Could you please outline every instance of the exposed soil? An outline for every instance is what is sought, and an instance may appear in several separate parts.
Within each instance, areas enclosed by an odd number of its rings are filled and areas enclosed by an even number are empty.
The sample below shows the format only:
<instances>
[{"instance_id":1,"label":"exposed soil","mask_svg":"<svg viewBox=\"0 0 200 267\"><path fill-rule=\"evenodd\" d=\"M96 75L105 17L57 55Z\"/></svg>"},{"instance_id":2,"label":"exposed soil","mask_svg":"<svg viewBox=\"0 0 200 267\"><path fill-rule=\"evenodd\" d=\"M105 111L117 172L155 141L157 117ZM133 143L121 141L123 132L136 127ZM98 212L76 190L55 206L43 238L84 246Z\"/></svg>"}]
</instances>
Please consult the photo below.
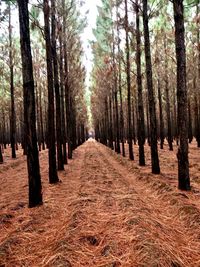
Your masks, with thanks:
<instances>
[{"instance_id":1,"label":"exposed soil","mask_svg":"<svg viewBox=\"0 0 200 267\"><path fill-rule=\"evenodd\" d=\"M44 205L33 209L27 209L27 176L25 159L20 149L17 160L12 160L8 157L10 150L6 149L4 155L5 163L0 166L0 266L13 267L22 266L26 267L36 266L77 267L81 266L116 267L120 266L129 267L140 266L146 267L169 266L177 267L181 266L196 267L200 266L200 182L199 173L200 169L199 156L199 151L193 143L190 148L190 169L192 181L192 191L187 193L177 190L177 171L176 148L171 153L165 144L164 151L159 151L162 171L161 175L151 175L150 169L149 149L146 145L147 167L138 167L138 149L135 145L135 161L132 162L93 140L89 140L74 152L74 159L69 162L64 171L59 173L59 178L63 181L55 185L48 185L47 151L42 151L40 155L41 171L43 186Z\"/></svg>"}]
</instances>

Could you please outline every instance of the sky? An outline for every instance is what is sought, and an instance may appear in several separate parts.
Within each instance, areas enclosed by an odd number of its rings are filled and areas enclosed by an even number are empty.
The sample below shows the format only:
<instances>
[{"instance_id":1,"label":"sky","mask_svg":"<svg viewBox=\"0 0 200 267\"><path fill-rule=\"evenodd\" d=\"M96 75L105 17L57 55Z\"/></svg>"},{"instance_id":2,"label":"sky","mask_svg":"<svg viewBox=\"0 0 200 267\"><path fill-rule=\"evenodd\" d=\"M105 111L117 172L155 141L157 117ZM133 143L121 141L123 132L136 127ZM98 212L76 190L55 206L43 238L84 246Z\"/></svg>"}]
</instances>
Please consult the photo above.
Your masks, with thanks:
<instances>
[{"instance_id":1,"label":"sky","mask_svg":"<svg viewBox=\"0 0 200 267\"><path fill-rule=\"evenodd\" d=\"M87 16L86 14L87 20L87 26L81 36L82 44L83 42L84 55L83 62L86 68L87 72L87 77L86 82L87 86L89 85L89 81L90 73L92 69L92 61L93 59L91 45L90 47L89 41L94 40L95 40L94 37L92 30L96 25L96 19L98 14L97 7L101 5L101 0L85 0L85 4L81 7L81 13L84 15L87 11Z\"/></svg>"},{"instance_id":2,"label":"sky","mask_svg":"<svg viewBox=\"0 0 200 267\"><path fill-rule=\"evenodd\" d=\"M87 22L87 27L86 27L81 35L81 38L83 46L84 54L83 59L83 63L87 71L86 86L89 87L89 81L90 73L92 69L92 65L93 59L91 46L89 41L90 41L94 40L94 36L92 30L96 25L96 20L98 12L96 7L101 5L101 0L84 0L82 5L80 11L82 15L82 16L86 16ZM16 34L19 34L18 15L17 11L15 8L12 12L12 24L14 25L14 29L13 29ZM1 4L0 7L2 10L6 7L4 3L0 1ZM34 3L34 0L30 1Z\"/></svg>"}]
</instances>

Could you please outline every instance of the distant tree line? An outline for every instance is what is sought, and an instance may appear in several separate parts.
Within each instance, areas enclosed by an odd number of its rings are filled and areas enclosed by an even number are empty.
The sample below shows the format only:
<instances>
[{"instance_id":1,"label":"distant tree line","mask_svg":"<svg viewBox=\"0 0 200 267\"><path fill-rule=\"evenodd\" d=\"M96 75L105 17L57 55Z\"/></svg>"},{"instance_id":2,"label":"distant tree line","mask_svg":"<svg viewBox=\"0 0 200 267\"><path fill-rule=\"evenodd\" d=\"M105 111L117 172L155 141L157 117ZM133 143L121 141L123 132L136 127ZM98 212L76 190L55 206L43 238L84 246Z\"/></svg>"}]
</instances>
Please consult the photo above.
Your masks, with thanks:
<instances>
[{"instance_id":1,"label":"distant tree line","mask_svg":"<svg viewBox=\"0 0 200 267\"><path fill-rule=\"evenodd\" d=\"M96 140L106 145L125 156L125 144L127 140L129 160L134 160L133 144L139 144L139 166L145 166L145 154L144 145L147 140L151 150L151 157L152 173L160 174L160 167L158 151L158 143L162 150L166 138L170 150L173 150L174 144L178 146L178 188L184 190L190 190L190 185L188 151L188 144L195 137L198 147L200 147L200 39L200 0L191 1L175 0L170 1L164 0L160 1L134 0L103 0L100 8L94 33L97 39L93 44L93 50L95 62L92 75L93 79L91 101Z\"/></svg>"},{"instance_id":2,"label":"distant tree line","mask_svg":"<svg viewBox=\"0 0 200 267\"><path fill-rule=\"evenodd\" d=\"M74 150L88 138L88 127L87 109L85 97L85 84L86 70L82 63L82 57L83 53L80 35L85 26L84 19L79 18L79 12L75 0L67 1L44 0L42 4L29 6L28 0L18 0L17 2L11 1L5 1L2 13L0 14L3 27L0 44L2 52L0 60L1 85L0 94L1 108L0 117L0 162L3 163L3 153L7 146L11 145L11 157L16 158L19 144L20 143L27 158L29 189L29 207L33 207L42 203L42 190L39 159L38 151L48 149L49 183L59 183L58 170L64 170L64 164L68 164L68 159L72 159ZM20 39L13 30L13 11L18 8Z\"/></svg>"}]
</instances>

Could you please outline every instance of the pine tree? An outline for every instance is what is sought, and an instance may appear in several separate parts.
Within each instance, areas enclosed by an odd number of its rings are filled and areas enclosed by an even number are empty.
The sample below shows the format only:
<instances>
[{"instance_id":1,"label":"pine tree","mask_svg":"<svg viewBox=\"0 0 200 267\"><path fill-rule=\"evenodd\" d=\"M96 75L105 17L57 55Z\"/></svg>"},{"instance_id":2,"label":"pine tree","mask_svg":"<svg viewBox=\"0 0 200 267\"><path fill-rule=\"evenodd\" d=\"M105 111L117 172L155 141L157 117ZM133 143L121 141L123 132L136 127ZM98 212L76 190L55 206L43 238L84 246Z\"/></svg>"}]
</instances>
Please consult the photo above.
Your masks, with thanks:
<instances>
[{"instance_id":1,"label":"pine tree","mask_svg":"<svg viewBox=\"0 0 200 267\"><path fill-rule=\"evenodd\" d=\"M179 189L184 190L190 190L189 164L188 155L188 126L187 98L186 75L186 57L185 46L184 11L183 0L173 0L174 15L175 27L175 42L176 48L177 70L177 92L178 114L178 129L180 141L177 157L178 157L178 180L179 184L178 185Z\"/></svg>"},{"instance_id":2,"label":"pine tree","mask_svg":"<svg viewBox=\"0 0 200 267\"><path fill-rule=\"evenodd\" d=\"M31 50L30 39L29 20L28 5L28 1L22 0L18 0L19 14L20 36L21 49L22 65L23 83L24 93L24 104L25 124L25 132L27 151L27 160L29 183L29 208L42 204L42 190L40 172L39 160L37 144L36 129L35 101L33 71Z\"/></svg>"}]
</instances>

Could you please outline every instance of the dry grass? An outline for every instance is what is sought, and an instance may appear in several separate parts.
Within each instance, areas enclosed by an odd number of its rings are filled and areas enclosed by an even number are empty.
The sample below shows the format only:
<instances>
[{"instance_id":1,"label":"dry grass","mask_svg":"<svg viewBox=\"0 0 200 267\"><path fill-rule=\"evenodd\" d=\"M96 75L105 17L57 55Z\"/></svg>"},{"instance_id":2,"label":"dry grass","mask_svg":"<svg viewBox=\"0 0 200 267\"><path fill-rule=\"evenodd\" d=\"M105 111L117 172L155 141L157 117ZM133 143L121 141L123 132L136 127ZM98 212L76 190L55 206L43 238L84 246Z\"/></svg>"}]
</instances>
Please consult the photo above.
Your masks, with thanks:
<instances>
[{"instance_id":1,"label":"dry grass","mask_svg":"<svg viewBox=\"0 0 200 267\"><path fill-rule=\"evenodd\" d=\"M62 182L54 186L48 184L47 152L40 153L41 168L43 187L44 205L33 209L27 209L27 184L26 165L21 155L13 167L13 160L6 160L7 169L0 173L1 186L0 193L0 266L12 267L25 266L40 266L77 267L81 266L116 267L120 266L129 267L139 266L148 267L186 266L191 267L200 266L200 230L199 226L200 220L199 184L198 179L193 180L194 191L190 193L179 192L176 188L176 166L172 169L173 159L176 152L168 152L166 148L161 157L164 162L161 175L155 176L150 174L149 158L147 161L147 167L141 168L137 166L137 162L133 163L115 154L107 148L99 144L89 141L75 151L74 158L59 176ZM197 175L198 161L196 155L199 151L191 151L192 161L191 171ZM170 170L169 177L167 177L167 170Z\"/></svg>"}]
</instances>

